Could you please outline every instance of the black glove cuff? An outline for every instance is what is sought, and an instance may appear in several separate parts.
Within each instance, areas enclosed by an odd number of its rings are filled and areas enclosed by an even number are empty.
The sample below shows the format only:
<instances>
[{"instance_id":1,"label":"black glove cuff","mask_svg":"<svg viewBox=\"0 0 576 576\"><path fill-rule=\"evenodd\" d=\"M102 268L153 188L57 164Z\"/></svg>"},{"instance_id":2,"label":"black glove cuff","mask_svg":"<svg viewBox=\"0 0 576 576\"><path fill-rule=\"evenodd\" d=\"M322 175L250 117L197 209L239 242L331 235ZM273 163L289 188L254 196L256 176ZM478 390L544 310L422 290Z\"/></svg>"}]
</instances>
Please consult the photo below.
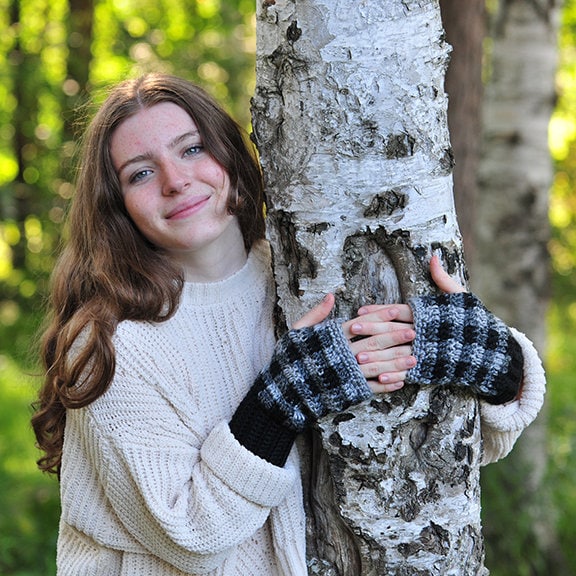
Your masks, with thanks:
<instances>
[{"instance_id":1,"label":"black glove cuff","mask_svg":"<svg viewBox=\"0 0 576 576\"><path fill-rule=\"evenodd\" d=\"M262 406L258 399L258 382L249 391L235 412L229 424L230 430L239 443L254 454L275 465L280 467L284 466L296 438L296 432L284 426L271 416Z\"/></svg>"},{"instance_id":2,"label":"black glove cuff","mask_svg":"<svg viewBox=\"0 0 576 576\"><path fill-rule=\"evenodd\" d=\"M413 352L417 359L417 365L408 371L406 383L425 385L429 384L444 385L453 384L469 387L491 404L501 404L516 398L523 376L523 359L522 350L506 325L487 310L475 295L468 293L460 293L411 298L408 302L413 311L416 336L413 346Z\"/></svg>"}]
</instances>

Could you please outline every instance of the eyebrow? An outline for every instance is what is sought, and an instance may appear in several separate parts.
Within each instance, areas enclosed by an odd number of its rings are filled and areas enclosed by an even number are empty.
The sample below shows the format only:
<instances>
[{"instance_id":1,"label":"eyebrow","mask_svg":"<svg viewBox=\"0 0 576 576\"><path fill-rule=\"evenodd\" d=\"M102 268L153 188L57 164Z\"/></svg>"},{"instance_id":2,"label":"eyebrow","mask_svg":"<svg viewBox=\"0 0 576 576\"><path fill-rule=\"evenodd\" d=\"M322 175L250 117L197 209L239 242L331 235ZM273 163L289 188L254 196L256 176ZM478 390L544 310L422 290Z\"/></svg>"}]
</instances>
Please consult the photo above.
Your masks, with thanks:
<instances>
[{"instance_id":1,"label":"eyebrow","mask_svg":"<svg viewBox=\"0 0 576 576\"><path fill-rule=\"evenodd\" d=\"M149 160L153 157L151 153L148 152L143 154L138 155L127 160L118 168L117 173L120 175L124 169L130 165L143 161ZM168 143L168 148L173 149L186 140L191 137L195 137L199 135L199 130L190 131L176 137Z\"/></svg>"}]
</instances>

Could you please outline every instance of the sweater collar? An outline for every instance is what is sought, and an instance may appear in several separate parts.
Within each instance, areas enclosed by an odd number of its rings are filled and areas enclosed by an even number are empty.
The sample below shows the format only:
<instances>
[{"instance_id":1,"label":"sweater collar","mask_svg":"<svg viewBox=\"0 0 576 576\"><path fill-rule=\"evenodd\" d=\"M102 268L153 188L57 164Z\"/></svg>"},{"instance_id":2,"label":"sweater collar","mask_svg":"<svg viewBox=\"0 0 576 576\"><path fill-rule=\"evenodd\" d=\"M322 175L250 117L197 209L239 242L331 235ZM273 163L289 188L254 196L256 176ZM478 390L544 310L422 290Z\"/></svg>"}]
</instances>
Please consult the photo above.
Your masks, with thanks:
<instances>
[{"instance_id":1,"label":"sweater collar","mask_svg":"<svg viewBox=\"0 0 576 576\"><path fill-rule=\"evenodd\" d=\"M244 294L263 282L270 274L270 248L268 242L261 239L254 244L243 267L231 276L220 281L207 283L185 282L181 297L181 305L200 305L204 306L220 304L238 295Z\"/></svg>"}]
</instances>

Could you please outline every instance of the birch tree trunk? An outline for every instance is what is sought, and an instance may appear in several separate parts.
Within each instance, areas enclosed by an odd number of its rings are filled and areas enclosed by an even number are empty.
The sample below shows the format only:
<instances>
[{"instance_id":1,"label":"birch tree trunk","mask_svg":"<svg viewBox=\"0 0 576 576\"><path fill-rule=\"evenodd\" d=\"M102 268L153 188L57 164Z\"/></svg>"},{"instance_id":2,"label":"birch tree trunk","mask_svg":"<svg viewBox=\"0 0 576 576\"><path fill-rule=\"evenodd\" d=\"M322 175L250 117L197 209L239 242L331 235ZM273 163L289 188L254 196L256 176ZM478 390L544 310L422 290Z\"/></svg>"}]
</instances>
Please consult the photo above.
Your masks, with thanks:
<instances>
[{"instance_id":1,"label":"birch tree trunk","mask_svg":"<svg viewBox=\"0 0 576 576\"><path fill-rule=\"evenodd\" d=\"M555 75L557 63L557 36L561 2L534 0L500 0L492 31L491 74L485 92L483 121L484 133L479 178L478 212L475 260L472 269L472 287L492 310L510 324L525 332L535 343L541 355L545 358L547 305L550 295L549 260L547 250L549 236L548 215L548 194L553 178L552 163L548 147L548 126L555 99ZM493 563L516 567L517 572L548 575L566 573L557 545L554 510L544 483L547 460L546 433L546 414L545 409L518 441L512 454L504 461L486 470L483 480L487 495L485 509L486 538L489 543ZM511 487L510 497L493 505L503 486Z\"/></svg>"},{"instance_id":2,"label":"birch tree trunk","mask_svg":"<svg viewBox=\"0 0 576 576\"><path fill-rule=\"evenodd\" d=\"M274 255L279 307L288 325L330 291L337 295L337 315L351 317L361 303L392 302L431 290L427 269L431 253L439 253L449 271L462 279L465 275L461 245L452 198L452 156L448 134L443 84L449 49L444 41L438 0L388 0L379 3L356 0L262 0L257 9L257 83L253 106L253 125L266 179L269 233ZM345 413L325 418L311 437L303 442L303 476L306 495L309 574L353 576L383 575L485 575L480 519L479 481L480 429L476 399L455 390L411 387L393 394L381 395Z\"/></svg>"}]
</instances>

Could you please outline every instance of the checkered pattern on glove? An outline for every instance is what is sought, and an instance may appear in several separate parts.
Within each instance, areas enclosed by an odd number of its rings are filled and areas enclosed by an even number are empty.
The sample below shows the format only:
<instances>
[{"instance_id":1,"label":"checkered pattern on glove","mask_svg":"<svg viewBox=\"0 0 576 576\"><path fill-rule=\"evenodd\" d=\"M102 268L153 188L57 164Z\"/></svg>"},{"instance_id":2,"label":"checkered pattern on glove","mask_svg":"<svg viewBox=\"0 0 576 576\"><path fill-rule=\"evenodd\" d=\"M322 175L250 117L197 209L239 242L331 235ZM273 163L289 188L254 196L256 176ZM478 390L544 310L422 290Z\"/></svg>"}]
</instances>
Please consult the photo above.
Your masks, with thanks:
<instances>
[{"instance_id":1,"label":"checkered pattern on glove","mask_svg":"<svg viewBox=\"0 0 576 576\"><path fill-rule=\"evenodd\" d=\"M333 412L341 411L370 397L372 393L351 351L342 329L340 320L329 320L312 327L288 331L278 342L269 366L261 371L251 388L234 413L229 424L232 433L239 443L254 454L278 466L284 465L297 435L319 418Z\"/></svg>"},{"instance_id":2,"label":"checkered pattern on glove","mask_svg":"<svg viewBox=\"0 0 576 576\"><path fill-rule=\"evenodd\" d=\"M258 400L268 412L284 425L297 432L303 431L310 423L329 413L341 411L370 397L372 393L349 346L341 327L342 320L328 320L315 326L289 331L277 343L272 360L267 368L260 373L254 385L258 392Z\"/></svg>"},{"instance_id":3,"label":"checkered pattern on glove","mask_svg":"<svg viewBox=\"0 0 576 576\"><path fill-rule=\"evenodd\" d=\"M475 295L467 293L435 295L411 298L408 303L413 311L416 337L413 343L413 353L417 360L416 366L408 371L405 383L410 384L458 385L468 387L490 403L501 404L516 398L521 382L523 371L523 358L522 351L506 324L489 312Z\"/></svg>"}]
</instances>

